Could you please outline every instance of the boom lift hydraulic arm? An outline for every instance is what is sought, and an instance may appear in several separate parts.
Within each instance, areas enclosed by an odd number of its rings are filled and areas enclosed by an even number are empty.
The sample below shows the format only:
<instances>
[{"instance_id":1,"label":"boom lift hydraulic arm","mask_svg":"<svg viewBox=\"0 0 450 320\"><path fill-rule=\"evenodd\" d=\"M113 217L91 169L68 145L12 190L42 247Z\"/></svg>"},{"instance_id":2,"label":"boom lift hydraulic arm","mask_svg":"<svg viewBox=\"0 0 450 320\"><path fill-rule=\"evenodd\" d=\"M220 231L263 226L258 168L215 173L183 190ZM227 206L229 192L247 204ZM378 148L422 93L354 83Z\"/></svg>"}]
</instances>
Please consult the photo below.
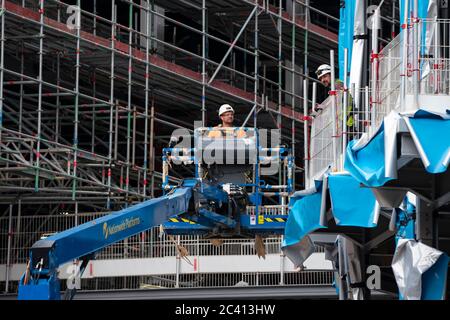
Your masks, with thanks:
<instances>
[{"instance_id":1,"label":"boom lift hydraulic arm","mask_svg":"<svg viewBox=\"0 0 450 320\"><path fill-rule=\"evenodd\" d=\"M184 181L182 186L162 197L149 200L54 235L45 239L40 240L33 245L31 249L29 266L19 282L19 299L30 299L37 300L60 299L60 286L57 274L58 267L65 263L80 258L84 259L82 269L86 266L87 261L98 251L103 248L129 237L138 234L163 223L172 217L188 212L190 202L192 198L192 190L196 183L195 179Z\"/></svg>"}]
</instances>

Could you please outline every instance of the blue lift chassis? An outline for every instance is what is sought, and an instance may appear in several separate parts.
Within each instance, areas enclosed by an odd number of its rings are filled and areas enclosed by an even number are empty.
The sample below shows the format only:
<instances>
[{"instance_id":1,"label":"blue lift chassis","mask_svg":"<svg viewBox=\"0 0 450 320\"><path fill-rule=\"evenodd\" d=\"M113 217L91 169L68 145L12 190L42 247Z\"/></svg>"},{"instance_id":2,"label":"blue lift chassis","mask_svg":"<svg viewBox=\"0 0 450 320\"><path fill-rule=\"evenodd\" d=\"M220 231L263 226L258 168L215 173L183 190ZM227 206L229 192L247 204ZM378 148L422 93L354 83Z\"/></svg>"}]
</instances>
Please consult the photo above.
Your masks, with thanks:
<instances>
[{"instance_id":1,"label":"blue lift chassis","mask_svg":"<svg viewBox=\"0 0 450 320\"><path fill-rule=\"evenodd\" d=\"M81 270L85 268L90 258L101 249L131 236L138 234L163 223L172 217L188 212L189 204L192 195L193 181L188 179L181 187L174 189L171 193L156 199L152 199L75 227L36 242L31 249L29 266L19 282L18 300L60 300L60 285L57 275L57 270L59 266L72 260L82 258L83 262Z\"/></svg>"}]
</instances>

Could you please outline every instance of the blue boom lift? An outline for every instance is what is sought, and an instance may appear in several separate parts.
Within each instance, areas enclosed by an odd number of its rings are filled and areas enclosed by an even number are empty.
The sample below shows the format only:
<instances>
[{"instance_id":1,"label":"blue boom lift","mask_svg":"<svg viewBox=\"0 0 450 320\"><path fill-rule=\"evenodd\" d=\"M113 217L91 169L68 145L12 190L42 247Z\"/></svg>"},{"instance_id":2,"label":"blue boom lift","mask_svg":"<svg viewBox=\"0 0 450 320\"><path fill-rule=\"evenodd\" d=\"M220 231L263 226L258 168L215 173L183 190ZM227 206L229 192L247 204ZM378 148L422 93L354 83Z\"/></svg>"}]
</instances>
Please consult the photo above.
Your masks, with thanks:
<instances>
[{"instance_id":1,"label":"blue boom lift","mask_svg":"<svg viewBox=\"0 0 450 320\"><path fill-rule=\"evenodd\" d=\"M103 248L162 224L168 234L201 234L210 238L266 236L283 233L287 215L286 204L293 189L292 182L294 159L289 149L279 145L271 148L261 146L260 135L258 129L248 128L234 128L231 133L222 129L210 128L199 128L194 131L194 148L189 147L175 148L175 144L180 144L181 137L173 136L169 148L163 148L163 196L143 202L37 241L31 248L28 266L19 283L19 299L36 300L61 299L58 266L76 259L81 260L80 276L91 259L95 259L95 254ZM169 168L170 164L194 165L195 177L182 180L179 185L169 185ZM264 167L271 167L274 174L281 170L284 176L285 185L267 185L259 176ZM267 206L263 201L264 197L279 199L280 204ZM68 289L63 297L67 299L73 298L76 289ZM211 135L218 130L220 135Z\"/></svg>"}]
</instances>

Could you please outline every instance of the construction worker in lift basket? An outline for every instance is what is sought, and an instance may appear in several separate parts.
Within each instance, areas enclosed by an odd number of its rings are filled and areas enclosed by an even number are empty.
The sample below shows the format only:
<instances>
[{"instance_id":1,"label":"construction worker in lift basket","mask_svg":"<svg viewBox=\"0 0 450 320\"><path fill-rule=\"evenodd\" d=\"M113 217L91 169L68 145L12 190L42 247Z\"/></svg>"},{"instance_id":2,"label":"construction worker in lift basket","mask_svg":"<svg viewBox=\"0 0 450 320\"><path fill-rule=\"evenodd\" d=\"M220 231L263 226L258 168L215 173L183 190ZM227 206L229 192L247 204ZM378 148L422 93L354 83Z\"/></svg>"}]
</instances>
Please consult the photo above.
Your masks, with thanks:
<instances>
[{"instance_id":1,"label":"construction worker in lift basket","mask_svg":"<svg viewBox=\"0 0 450 320\"><path fill-rule=\"evenodd\" d=\"M316 74L318 79L326 88L330 88L331 86L331 66L327 64L321 64L316 71ZM347 110L347 132L351 131L351 129L353 126L354 122L352 112L352 103L353 105L352 97L349 95ZM344 85L343 83L340 79L336 79L335 84L336 91L342 90L344 89Z\"/></svg>"},{"instance_id":2,"label":"construction worker in lift basket","mask_svg":"<svg viewBox=\"0 0 450 320\"><path fill-rule=\"evenodd\" d=\"M223 104L219 109L218 113L222 123L212 129L216 129L218 130L213 130L208 133L208 137L216 138L225 137L223 138L232 137L243 138L247 136L243 129L239 129L235 130L234 121L234 111L233 107L228 104Z\"/></svg>"}]
</instances>

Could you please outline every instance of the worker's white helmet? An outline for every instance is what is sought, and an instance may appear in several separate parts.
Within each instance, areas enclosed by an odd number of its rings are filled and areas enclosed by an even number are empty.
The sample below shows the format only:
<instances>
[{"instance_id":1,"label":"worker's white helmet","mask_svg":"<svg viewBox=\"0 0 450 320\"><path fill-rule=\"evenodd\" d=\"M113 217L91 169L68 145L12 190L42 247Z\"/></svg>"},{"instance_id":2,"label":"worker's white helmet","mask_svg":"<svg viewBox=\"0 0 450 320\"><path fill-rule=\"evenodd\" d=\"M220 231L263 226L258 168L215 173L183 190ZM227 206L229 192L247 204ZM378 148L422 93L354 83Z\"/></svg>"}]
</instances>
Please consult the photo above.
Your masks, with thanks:
<instances>
[{"instance_id":1,"label":"worker's white helmet","mask_svg":"<svg viewBox=\"0 0 450 320\"><path fill-rule=\"evenodd\" d=\"M319 79L323 76L329 73L331 73L331 66L327 64L321 64L316 71L317 78Z\"/></svg>"},{"instance_id":2,"label":"worker's white helmet","mask_svg":"<svg viewBox=\"0 0 450 320\"><path fill-rule=\"evenodd\" d=\"M231 112L230 111L234 113L234 109L228 104L223 104L219 109L219 115L220 117L223 113L227 112Z\"/></svg>"}]
</instances>

